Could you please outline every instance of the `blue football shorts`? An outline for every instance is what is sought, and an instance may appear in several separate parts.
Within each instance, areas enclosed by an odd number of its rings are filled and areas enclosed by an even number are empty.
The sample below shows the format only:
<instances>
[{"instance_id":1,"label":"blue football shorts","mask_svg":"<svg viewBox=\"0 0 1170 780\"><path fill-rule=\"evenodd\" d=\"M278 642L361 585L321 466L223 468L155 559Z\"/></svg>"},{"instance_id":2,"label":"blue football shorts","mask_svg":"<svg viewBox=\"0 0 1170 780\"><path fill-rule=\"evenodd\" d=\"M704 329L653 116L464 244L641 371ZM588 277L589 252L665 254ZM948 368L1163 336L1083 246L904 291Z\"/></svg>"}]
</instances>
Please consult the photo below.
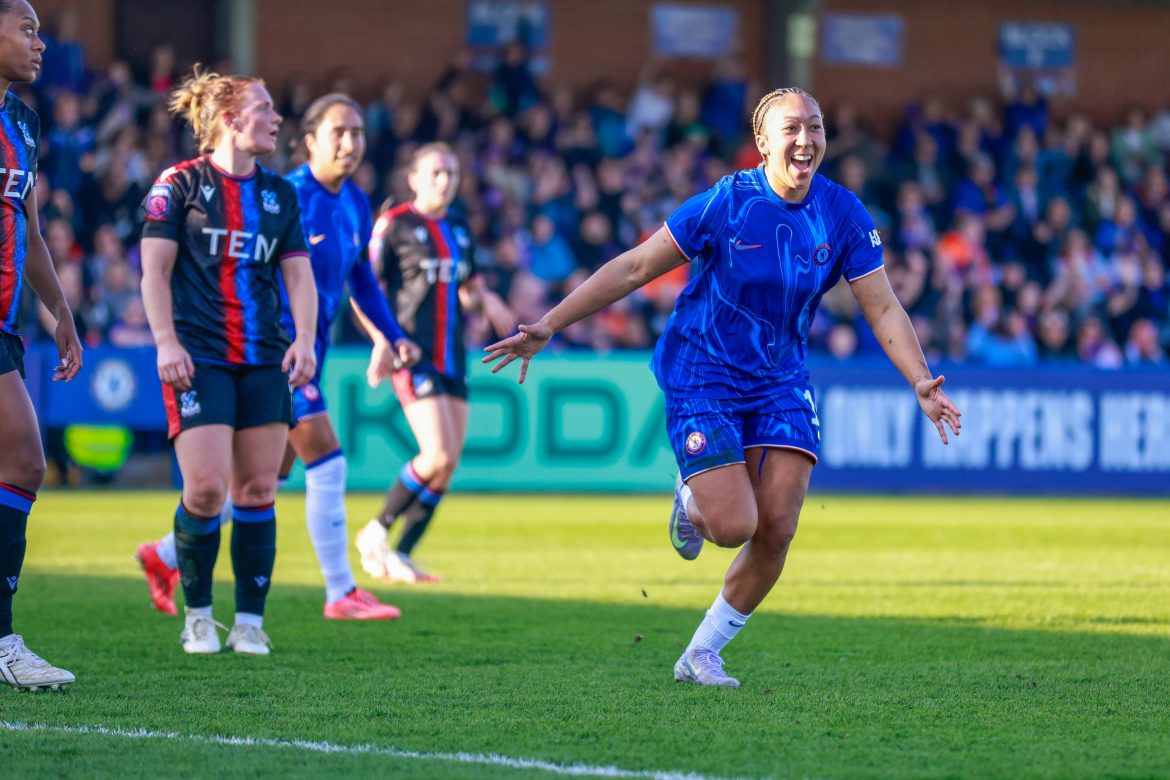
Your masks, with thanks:
<instances>
[{"instance_id":1,"label":"blue football shorts","mask_svg":"<svg viewBox=\"0 0 1170 780\"><path fill-rule=\"evenodd\" d=\"M820 425L811 385L801 384L794 387L787 387L769 395L729 399L666 397L666 418L669 441L684 480L699 473L731 464L745 462L745 450L754 447L774 447L794 450L806 455L816 464L819 455Z\"/></svg>"}]
</instances>

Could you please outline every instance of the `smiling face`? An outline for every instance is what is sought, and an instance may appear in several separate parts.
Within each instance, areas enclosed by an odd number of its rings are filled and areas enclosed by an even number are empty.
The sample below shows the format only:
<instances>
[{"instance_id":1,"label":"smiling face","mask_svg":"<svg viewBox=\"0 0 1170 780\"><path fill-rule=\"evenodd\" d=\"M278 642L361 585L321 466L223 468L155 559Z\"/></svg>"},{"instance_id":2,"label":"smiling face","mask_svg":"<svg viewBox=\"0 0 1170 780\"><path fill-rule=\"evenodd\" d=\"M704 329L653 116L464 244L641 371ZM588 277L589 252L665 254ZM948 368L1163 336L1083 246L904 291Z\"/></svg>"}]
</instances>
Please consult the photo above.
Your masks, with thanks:
<instances>
[{"instance_id":1,"label":"smiling face","mask_svg":"<svg viewBox=\"0 0 1170 780\"><path fill-rule=\"evenodd\" d=\"M765 172L770 183L778 195L786 201L799 202L807 195L815 173L824 156L826 145L821 109L812 98L800 93L793 92L783 95L767 106L756 140L757 146L765 161Z\"/></svg>"},{"instance_id":2,"label":"smiling face","mask_svg":"<svg viewBox=\"0 0 1170 780\"><path fill-rule=\"evenodd\" d=\"M315 132L305 137L309 155L309 161L315 177L325 185L339 185L356 171L362 161L366 144L363 119L359 113L350 106L343 103L336 103L326 110Z\"/></svg>"},{"instance_id":3,"label":"smiling face","mask_svg":"<svg viewBox=\"0 0 1170 780\"><path fill-rule=\"evenodd\" d=\"M15 0L7 12L0 15L0 80L12 83L34 82L41 70L41 61L45 46L38 34L40 26L35 12L27 0Z\"/></svg>"},{"instance_id":4,"label":"smiling face","mask_svg":"<svg viewBox=\"0 0 1170 780\"><path fill-rule=\"evenodd\" d=\"M283 117L275 110L272 98L265 87L258 83L253 82L247 87L239 108L235 113L225 113L224 118L228 125L232 142L239 150L260 156L272 153L277 147L277 134Z\"/></svg>"}]
</instances>

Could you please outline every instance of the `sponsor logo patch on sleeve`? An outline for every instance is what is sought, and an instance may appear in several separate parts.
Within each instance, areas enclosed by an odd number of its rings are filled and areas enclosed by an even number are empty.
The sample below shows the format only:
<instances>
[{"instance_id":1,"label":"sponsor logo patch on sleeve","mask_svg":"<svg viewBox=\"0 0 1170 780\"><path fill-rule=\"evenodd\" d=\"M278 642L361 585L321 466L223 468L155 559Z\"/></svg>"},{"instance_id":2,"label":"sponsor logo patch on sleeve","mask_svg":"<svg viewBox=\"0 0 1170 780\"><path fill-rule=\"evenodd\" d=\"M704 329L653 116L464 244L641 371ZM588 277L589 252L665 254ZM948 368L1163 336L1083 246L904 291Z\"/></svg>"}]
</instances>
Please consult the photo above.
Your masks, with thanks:
<instances>
[{"instance_id":1,"label":"sponsor logo patch on sleeve","mask_svg":"<svg viewBox=\"0 0 1170 780\"><path fill-rule=\"evenodd\" d=\"M172 189L171 185L165 184L154 184L150 190L147 198L146 211L146 215L148 219L156 221L163 219L169 210Z\"/></svg>"}]
</instances>

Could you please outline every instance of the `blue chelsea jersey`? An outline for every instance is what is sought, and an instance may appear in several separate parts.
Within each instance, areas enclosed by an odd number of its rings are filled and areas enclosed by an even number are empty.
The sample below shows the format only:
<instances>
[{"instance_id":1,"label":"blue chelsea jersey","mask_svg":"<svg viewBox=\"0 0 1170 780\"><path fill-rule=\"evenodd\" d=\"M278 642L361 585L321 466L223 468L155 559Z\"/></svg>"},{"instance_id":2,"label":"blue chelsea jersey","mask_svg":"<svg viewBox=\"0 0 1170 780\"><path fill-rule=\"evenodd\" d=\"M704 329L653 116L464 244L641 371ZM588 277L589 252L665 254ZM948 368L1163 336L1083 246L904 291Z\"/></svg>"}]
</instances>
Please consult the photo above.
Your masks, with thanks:
<instances>
[{"instance_id":1,"label":"blue chelsea jersey","mask_svg":"<svg viewBox=\"0 0 1170 780\"><path fill-rule=\"evenodd\" d=\"M346 180L336 195L317 182L306 163L285 176L293 185L300 203L303 233L309 248L318 297L318 314L316 339L318 359L322 359L332 325L344 299L345 286L358 263L369 263L366 251L372 232L372 217L368 197L354 182ZM286 294L282 284L283 311L282 320L290 335L294 333L293 321Z\"/></svg>"},{"instance_id":2,"label":"blue chelsea jersey","mask_svg":"<svg viewBox=\"0 0 1170 780\"><path fill-rule=\"evenodd\" d=\"M806 355L809 328L822 296L843 276L852 282L882 268L882 243L871 217L853 193L821 176L816 175L803 202L787 203L772 190L761 166L724 177L709 190L686 201L666 221L667 230L683 255L694 262L693 277L679 297L654 354L652 365L658 384L669 396L723 399L764 395L807 381Z\"/></svg>"}]
</instances>

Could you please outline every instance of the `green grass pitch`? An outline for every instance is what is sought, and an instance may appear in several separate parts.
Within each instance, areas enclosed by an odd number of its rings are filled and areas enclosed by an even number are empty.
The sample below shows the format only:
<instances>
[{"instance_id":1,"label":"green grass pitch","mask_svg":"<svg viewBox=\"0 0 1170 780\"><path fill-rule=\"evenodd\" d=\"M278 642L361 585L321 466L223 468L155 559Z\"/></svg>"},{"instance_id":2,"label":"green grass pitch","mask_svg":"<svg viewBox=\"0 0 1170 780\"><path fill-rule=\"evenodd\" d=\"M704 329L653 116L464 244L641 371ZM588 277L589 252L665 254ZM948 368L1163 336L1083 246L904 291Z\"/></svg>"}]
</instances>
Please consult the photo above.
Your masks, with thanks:
<instances>
[{"instance_id":1,"label":"green grass pitch","mask_svg":"<svg viewBox=\"0 0 1170 780\"><path fill-rule=\"evenodd\" d=\"M175 493L44 493L31 516L28 558L16 603L18 628L33 649L76 673L79 681L63 694L0 692L0 775L16 777L552 777L568 770L632 777L1170 777L1170 502L809 497L785 577L725 654L729 671L744 682L739 691L702 689L673 683L671 667L718 588L732 552L708 547L693 564L676 558L666 539L667 497L450 496L418 556L447 580L436 586L391 589L358 579L405 613L396 623L334 623L323 620L320 578L304 527L301 495L281 497L277 569L266 624L276 649L269 658L185 657L177 640L182 622L153 613L131 553L137 543L166 531ZM226 541L219 560L216 617L231 624L230 561ZM349 498L351 534L381 504L378 495Z\"/></svg>"}]
</instances>

